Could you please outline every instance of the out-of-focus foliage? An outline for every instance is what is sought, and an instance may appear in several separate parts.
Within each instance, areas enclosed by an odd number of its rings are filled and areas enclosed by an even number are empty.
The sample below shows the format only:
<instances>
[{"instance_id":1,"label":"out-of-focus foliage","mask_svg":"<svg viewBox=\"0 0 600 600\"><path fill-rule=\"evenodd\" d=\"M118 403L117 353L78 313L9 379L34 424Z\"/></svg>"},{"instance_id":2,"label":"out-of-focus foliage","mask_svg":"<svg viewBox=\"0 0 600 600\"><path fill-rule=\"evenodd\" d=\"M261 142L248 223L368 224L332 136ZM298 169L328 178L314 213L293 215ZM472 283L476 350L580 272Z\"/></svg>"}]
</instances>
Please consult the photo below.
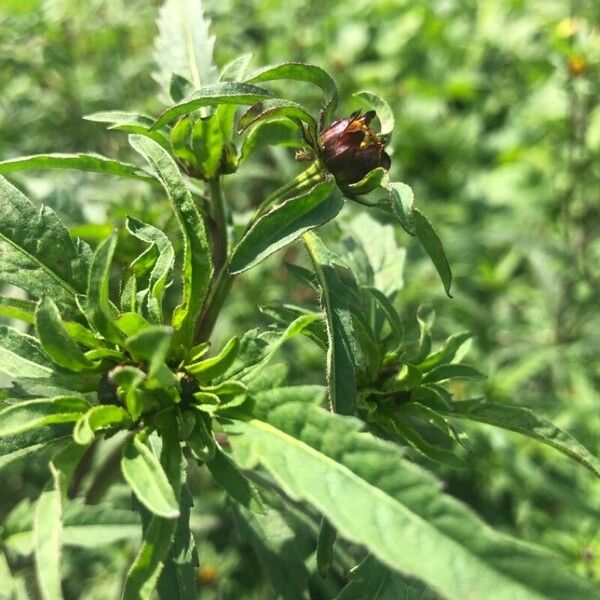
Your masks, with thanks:
<instances>
[{"instance_id":1,"label":"out-of-focus foliage","mask_svg":"<svg viewBox=\"0 0 600 600\"><path fill-rule=\"evenodd\" d=\"M392 162L392 175L410 185L441 233L455 277L452 301L446 297L426 256L406 234L397 234L409 257L397 303L405 317L409 337L418 338L417 323L409 324L419 304L431 304L439 313L432 334L440 341L456 331L469 330L474 334L470 357L489 375L483 383L455 386L455 396L473 397L478 390L491 399L532 408L571 432L597 456L600 452L600 336L600 160L600 7L596 1L443 0L271 1L204 0L216 34L216 62L222 65L242 52L254 52L253 66L298 60L320 64L333 74L346 101L339 114L361 106L347 101L355 90L370 89L389 100L396 118ZM107 135L100 125L80 120L84 114L117 108L158 114L151 50L159 4L133 0L3 0L0 11L0 159L46 151L95 151L128 159L118 134ZM488 522L511 533L548 546L567 557L582 574L600 581L600 487L591 474L554 452L506 432L469 428L471 447L462 454L468 467L456 471L427 463L444 478L451 493L471 504ZM76 233L94 244L128 213L170 230L164 203L138 183L115 182L107 199L104 180L92 175L59 172L26 178L29 194L51 204ZM265 583L255 578L247 547L236 539L230 522L221 520L221 497L202 472L190 484L197 502L192 527L202 542L199 576L205 598L266 597ZM235 287L216 336L223 340L261 318L247 307L303 295L284 268L265 287L265 267L258 268ZM81 579L96 578L90 598L112 598L119 586L113 570L128 550L91 549L84 557L68 550L67 592L77 598ZM239 206L253 206L297 169L290 150L264 150L261 163L241 167L252 187L237 186L230 198ZM27 508L15 506L17 498L35 497L46 476L46 464L32 461L3 473L2 515ZM294 380L304 383L322 380L318 351L307 341L294 341L287 350ZM121 243L118 260L126 264L135 254ZM115 489L110 499L127 508L126 494ZM313 90L299 85L297 98L311 101ZM294 525L279 523L281 532Z\"/></svg>"}]
</instances>

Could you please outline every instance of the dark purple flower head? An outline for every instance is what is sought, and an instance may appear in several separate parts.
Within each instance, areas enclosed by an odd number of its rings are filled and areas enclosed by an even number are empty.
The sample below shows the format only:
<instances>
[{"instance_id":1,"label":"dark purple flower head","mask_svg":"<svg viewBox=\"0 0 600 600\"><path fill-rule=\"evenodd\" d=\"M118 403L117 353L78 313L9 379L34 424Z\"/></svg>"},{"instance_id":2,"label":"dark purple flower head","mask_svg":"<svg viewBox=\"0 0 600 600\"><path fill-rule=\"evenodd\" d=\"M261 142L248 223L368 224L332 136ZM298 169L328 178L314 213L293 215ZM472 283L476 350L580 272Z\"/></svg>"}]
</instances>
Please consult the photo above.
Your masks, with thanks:
<instances>
[{"instance_id":1,"label":"dark purple flower head","mask_svg":"<svg viewBox=\"0 0 600 600\"><path fill-rule=\"evenodd\" d=\"M339 183L346 184L356 183L365 177L369 172L378 167L389 170L391 162L389 155L384 151L384 142L370 129L369 124L375 115L375 111L370 111L363 115L359 111L346 118L334 121L320 136L321 157L327 168L336 178Z\"/></svg>"}]
</instances>

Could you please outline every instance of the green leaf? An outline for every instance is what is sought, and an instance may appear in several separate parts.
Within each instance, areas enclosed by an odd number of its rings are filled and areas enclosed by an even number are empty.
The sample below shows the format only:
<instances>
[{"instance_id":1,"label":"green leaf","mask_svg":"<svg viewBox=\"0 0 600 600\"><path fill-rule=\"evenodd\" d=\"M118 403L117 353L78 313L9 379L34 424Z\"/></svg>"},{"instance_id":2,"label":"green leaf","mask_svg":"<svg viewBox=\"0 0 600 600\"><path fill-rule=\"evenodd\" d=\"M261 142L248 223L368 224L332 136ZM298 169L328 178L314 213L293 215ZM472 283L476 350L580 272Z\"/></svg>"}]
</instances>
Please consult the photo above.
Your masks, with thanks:
<instances>
[{"instance_id":1,"label":"green leaf","mask_svg":"<svg viewBox=\"0 0 600 600\"><path fill-rule=\"evenodd\" d=\"M483 379L486 377L476 369L467 365L459 364L443 364L433 368L423 376L423 383L428 383L442 381L449 379Z\"/></svg>"},{"instance_id":2,"label":"green leaf","mask_svg":"<svg viewBox=\"0 0 600 600\"><path fill-rule=\"evenodd\" d=\"M252 512L237 504L233 504L233 509L235 518L241 537L252 545L260 560L278 598L285 600L308 600L308 575L298 548L294 532L279 512L269 507L265 515Z\"/></svg>"},{"instance_id":3,"label":"green leaf","mask_svg":"<svg viewBox=\"0 0 600 600\"><path fill-rule=\"evenodd\" d=\"M122 595L122 600L150 600L152 596L159 577L172 545L177 525L177 520L152 517L149 524L143 533L142 545L131 568L128 572Z\"/></svg>"},{"instance_id":4,"label":"green leaf","mask_svg":"<svg viewBox=\"0 0 600 600\"><path fill-rule=\"evenodd\" d=\"M296 80L311 83L321 88L326 98L323 118L325 123L329 123L332 118L337 106L338 100L338 89L336 84L332 77L324 70L320 67L314 65L301 63L285 63L277 65L265 67L253 73L246 81L253 83L257 83L276 80Z\"/></svg>"},{"instance_id":5,"label":"green leaf","mask_svg":"<svg viewBox=\"0 0 600 600\"><path fill-rule=\"evenodd\" d=\"M40 496L36 504L34 522L34 535L35 563L38 586L43 600L62 600L61 579L61 560L63 527L62 523L63 513L63 503L66 498L68 486L73 472L80 460L84 449L70 443L58 453L49 464L52 475L52 482L48 484Z\"/></svg>"},{"instance_id":6,"label":"green leaf","mask_svg":"<svg viewBox=\"0 0 600 600\"><path fill-rule=\"evenodd\" d=\"M404 329L399 315L389 298L378 289L373 287L364 287L368 294L372 297L383 313L391 329L393 341L399 347L404 337Z\"/></svg>"},{"instance_id":7,"label":"green leaf","mask_svg":"<svg viewBox=\"0 0 600 600\"><path fill-rule=\"evenodd\" d=\"M378 561L372 556L367 556L351 573L349 582L334 600L368 600L376 590L377 600L442 600L442 597L438 595L421 582L390 569Z\"/></svg>"},{"instance_id":8,"label":"green leaf","mask_svg":"<svg viewBox=\"0 0 600 600\"><path fill-rule=\"evenodd\" d=\"M145 361L148 365L148 369L147 374L149 378L153 377L161 366L166 362L173 337L173 330L171 327L162 325L154 325L141 330L128 338L125 342L125 346L136 361Z\"/></svg>"},{"instance_id":9,"label":"green leaf","mask_svg":"<svg viewBox=\"0 0 600 600\"><path fill-rule=\"evenodd\" d=\"M50 424L74 422L89 408L89 404L83 399L79 397L55 397L57 398L21 401L10 405L0 410L0 437L11 436Z\"/></svg>"},{"instance_id":10,"label":"green leaf","mask_svg":"<svg viewBox=\"0 0 600 600\"><path fill-rule=\"evenodd\" d=\"M262 123L286 118L296 123L306 123L314 140L317 136L317 124L314 118L306 108L294 102L275 98L271 98L257 103L250 107L241 117L238 123L238 132L241 133L250 127L254 127Z\"/></svg>"},{"instance_id":11,"label":"green leaf","mask_svg":"<svg viewBox=\"0 0 600 600\"><path fill-rule=\"evenodd\" d=\"M197 410L193 414L195 422L194 426L187 440L188 445L196 459L202 462L212 460L216 452L216 444L209 425L209 420L205 418L206 414ZM218 407L219 398L215 396ZM214 394L205 394L207 395L214 396Z\"/></svg>"},{"instance_id":12,"label":"green leaf","mask_svg":"<svg viewBox=\"0 0 600 600\"><path fill-rule=\"evenodd\" d=\"M230 262L230 271L235 274L250 269L272 253L284 247L294 241L304 233L329 221L339 213L344 203L342 195L332 182L324 182L318 184L307 192L284 202L260 218L247 232L233 251Z\"/></svg>"},{"instance_id":13,"label":"green leaf","mask_svg":"<svg viewBox=\"0 0 600 600\"><path fill-rule=\"evenodd\" d=\"M215 356L190 365L186 365L186 370L191 374L205 382L209 382L226 372L235 359L238 353L240 345L239 338L233 336L225 345L219 354Z\"/></svg>"},{"instance_id":14,"label":"green leaf","mask_svg":"<svg viewBox=\"0 0 600 600\"><path fill-rule=\"evenodd\" d=\"M61 524L62 510L60 492L49 484L43 491L37 501L35 512L34 541L36 564L36 573L42 600L62 600L61 579L61 568L62 528Z\"/></svg>"},{"instance_id":15,"label":"green leaf","mask_svg":"<svg viewBox=\"0 0 600 600\"><path fill-rule=\"evenodd\" d=\"M207 462L206 464L213 477L218 484L225 489L229 496L234 499L245 508L254 512L262 513L266 512L261 498L256 489L250 482L235 466L232 462L221 450L217 449L212 459Z\"/></svg>"},{"instance_id":16,"label":"green leaf","mask_svg":"<svg viewBox=\"0 0 600 600\"><path fill-rule=\"evenodd\" d=\"M192 344L194 324L206 296L213 269L210 248L204 224L192 197L184 182L178 167L167 152L151 140L138 136L130 136L130 143L154 168L173 205L182 233L184 241L183 272L183 300L173 313L172 324L176 331L175 338L175 346L179 342L189 348Z\"/></svg>"},{"instance_id":17,"label":"green leaf","mask_svg":"<svg viewBox=\"0 0 600 600\"><path fill-rule=\"evenodd\" d=\"M362 352L355 337L346 288L335 268L342 264L340 260L326 248L316 234L311 232L305 234L303 238L313 264L321 289L321 304L325 313L329 346L327 356L327 375L329 398L332 410L342 414L354 414L356 407L356 385L355 366L362 363Z\"/></svg>"},{"instance_id":18,"label":"green leaf","mask_svg":"<svg viewBox=\"0 0 600 600\"><path fill-rule=\"evenodd\" d=\"M73 431L73 437L76 443L82 445L88 445L94 440L96 432L100 430L112 428L118 426L121 428L125 428L131 425L131 419L128 413L122 407L114 405L99 405L91 408L78 419Z\"/></svg>"},{"instance_id":19,"label":"green leaf","mask_svg":"<svg viewBox=\"0 0 600 600\"><path fill-rule=\"evenodd\" d=\"M33 204L18 190L4 179L0 177L0 275L0 281L20 287L37 297L48 295L52 297L64 313L70 317L79 314L75 300L76 295L85 291L88 270L91 258L89 246L79 239L73 239L52 210L45 206L40 209Z\"/></svg>"},{"instance_id":20,"label":"green leaf","mask_svg":"<svg viewBox=\"0 0 600 600\"><path fill-rule=\"evenodd\" d=\"M149 116L140 114L120 111L107 111L90 114L83 117L85 119L93 122L108 123L110 124L109 130L114 130L143 135L149 137L168 150L170 149L170 143L168 139L164 134L157 131L149 131L154 122L154 118Z\"/></svg>"},{"instance_id":21,"label":"green leaf","mask_svg":"<svg viewBox=\"0 0 600 600\"><path fill-rule=\"evenodd\" d=\"M465 331L450 336L446 341L443 347L435 353L429 355L419 366L420 369L425 372L441 364L452 362L457 354L472 337L471 332Z\"/></svg>"},{"instance_id":22,"label":"green leaf","mask_svg":"<svg viewBox=\"0 0 600 600\"><path fill-rule=\"evenodd\" d=\"M454 402L446 414L453 417L480 422L516 432L539 441L574 459L600 477L600 461L590 453L587 449L568 433L553 425L550 421L538 416L529 409L518 406L492 403L482 399Z\"/></svg>"},{"instance_id":23,"label":"green leaf","mask_svg":"<svg viewBox=\"0 0 600 600\"><path fill-rule=\"evenodd\" d=\"M55 153L51 154L41 154L0 161L0 174L26 170L67 169L114 175L121 177L137 179L151 182L155 181L154 177L134 165L105 157L97 154L65 154Z\"/></svg>"},{"instance_id":24,"label":"green leaf","mask_svg":"<svg viewBox=\"0 0 600 600\"><path fill-rule=\"evenodd\" d=\"M389 198L392 211L394 215L398 220L403 229L410 235L418 235L415 216L414 201L414 194L412 188L404 183L398 182L390 182L386 187L389 192ZM429 232L427 235L432 236Z\"/></svg>"},{"instance_id":25,"label":"green leaf","mask_svg":"<svg viewBox=\"0 0 600 600\"><path fill-rule=\"evenodd\" d=\"M263 122L251 129L244 139L241 150L240 158L240 162L244 161L255 151L266 146L282 146L288 148L300 148L305 146L305 142L300 137L297 125L289 120L280 119L276 120Z\"/></svg>"},{"instance_id":26,"label":"green leaf","mask_svg":"<svg viewBox=\"0 0 600 600\"><path fill-rule=\"evenodd\" d=\"M138 537L140 528L139 517L130 510L117 509L109 504L89 506L75 500L70 500L64 507L62 541L64 546L69 546L93 549L120 541ZM14 508L6 518L3 524L2 537L3 544L13 552L26 556L32 553L34 548L33 531L33 515L29 500L25 499Z\"/></svg>"},{"instance_id":27,"label":"green leaf","mask_svg":"<svg viewBox=\"0 0 600 600\"><path fill-rule=\"evenodd\" d=\"M121 468L124 477L140 502L154 514L169 519L173 519L179 516L179 508L175 494L159 461L144 441L144 433L138 433L127 441L124 447Z\"/></svg>"},{"instance_id":28,"label":"green leaf","mask_svg":"<svg viewBox=\"0 0 600 600\"><path fill-rule=\"evenodd\" d=\"M323 517L321 523L318 537L316 554L317 570L318 574L325 579L331 570L333 564L334 554L334 546L337 535L337 531L325 517Z\"/></svg>"},{"instance_id":29,"label":"green leaf","mask_svg":"<svg viewBox=\"0 0 600 600\"><path fill-rule=\"evenodd\" d=\"M146 224L131 217L127 217L127 229L132 235L156 248L158 252L158 256L152 267L148 283L149 292L142 305L143 312L151 322L159 324L163 323L163 299L175 258L174 249L168 237L159 229L151 225Z\"/></svg>"},{"instance_id":30,"label":"green leaf","mask_svg":"<svg viewBox=\"0 0 600 600\"><path fill-rule=\"evenodd\" d=\"M16 298L4 296L0 296L0 316L12 319L17 319L30 324L35 324L35 317L36 303L32 301Z\"/></svg>"},{"instance_id":31,"label":"green leaf","mask_svg":"<svg viewBox=\"0 0 600 600\"><path fill-rule=\"evenodd\" d=\"M33 429L8 437L4 437L0 439L0 470L14 462L27 457L32 454L39 452L60 441L68 439L71 434L72 426L65 424L57 424L59 425L43 426Z\"/></svg>"},{"instance_id":32,"label":"green leaf","mask_svg":"<svg viewBox=\"0 0 600 600\"><path fill-rule=\"evenodd\" d=\"M50 297L44 296L38 305L36 312L36 329L42 348L54 363L76 372L93 368L94 364L85 357L83 352L71 337L64 325L57 307Z\"/></svg>"},{"instance_id":33,"label":"green leaf","mask_svg":"<svg viewBox=\"0 0 600 600\"><path fill-rule=\"evenodd\" d=\"M451 270L440 239L437 233L431 224L427 219L416 207L413 211L416 235L424 249L432 261L441 279L448 297L452 297L450 291L452 280Z\"/></svg>"},{"instance_id":34,"label":"green leaf","mask_svg":"<svg viewBox=\"0 0 600 600\"><path fill-rule=\"evenodd\" d=\"M41 378L49 378L53 369L52 364L47 355L43 352L37 339L5 325L0 325L0 370L8 375L18 379L22 377Z\"/></svg>"},{"instance_id":35,"label":"green leaf","mask_svg":"<svg viewBox=\"0 0 600 600\"><path fill-rule=\"evenodd\" d=\"M239 421L224 425L236 462L244 469L255 468L260 463L293 500L308 502L327 517L342 537L365 546L379 560L397 570L420 579L450 599L462 600L471 597L489 598L489 590L501 590L503 598L572 600L587 599L595 593L590 583L575 576L550 553L494 532L464 505L441 492L439 483L419 467L405 460L399 448L361 431L362 423L358 420L333 414L311 405L292 403L287 405L267 403L264 398L255 405L256 418L246 422Z\"/></svg>"},{"instance_id":36,"label":"green leaf","mask_svg":"<svg viewBox=\"0 0 600 600\"><path fill-rule=\"evenodd\" d=\"M151 130L156 130L170 123L179 117L193 112L205 106L215 106L227 104L234 105L251 105L264 99L273 97L272 93L256 86L244 83L222 82L207 86L189 95L180 102L163 112L153 126Z\"/></svg>"},{"instance_id":37,"label":"green leaf","mask_svg":"<svg viewBox=\"0 0 600 600\"><path fill-rule=\"evenodd\" d=\"M375 93L368 91L361 91L353 95L375 110L380 123L380 134L384 136L390 134L393 130L395 125L395 121L393 113L389 104Z\"/></svg>"},{"instance_id":38,"label":"green leaf","mask_svg":"<svg viewBox=\"0 0 600 600\"><path fill-rule=\"evenodd\" d=\"M115 313L109 298L110 269L117 242L117 234L113 235L100 244L94 253L89 273L86 297L82 301L85 307L86 315L91 326L108 340L117 343L121 341L123 337L121 332L114 323Z\"/></svg>"},{"instance_id":39,"label":"green leaf","mask_svg":"<svg viewBox=\"0 0 600 600\"><path fill-rule=\"evenodd\" d=\"M205 17L201 0L167 0L159 10L158 23L159 34L155 39L154 59L158 68L152 75L168 97L172 73L188 79L198 89L217 81L218 72L213 62L214 35L210 34L210 20Z\"/></svg>"},{"instance_id":40,"label":"green leaf","mask_svg":"<svg viewBox=\"0 0 600 600\"><path fill-rule=\"evenodd\" d=\"M152 469L154 478L158 467L167 486L168 495L172 495L179 519L171 518L169 519L154 515L148 515L142 508L143 536L141 548L127 575L123 592L123 600L150 600L164 566L168 559L175 537L181 517L189 520L188 506L183 504L189 500L183 497L181 512L179 506L183 469L182 456L177 425L171 414L167 415L163 414L158 424L162 440L162 447L160 463L150 452L153 464ZM151 452L146 445L141 442L141 450ZM149 487L155 487L151 481ZM138 435L133 440L135 445Z\"/></svg>"}]
</instances>

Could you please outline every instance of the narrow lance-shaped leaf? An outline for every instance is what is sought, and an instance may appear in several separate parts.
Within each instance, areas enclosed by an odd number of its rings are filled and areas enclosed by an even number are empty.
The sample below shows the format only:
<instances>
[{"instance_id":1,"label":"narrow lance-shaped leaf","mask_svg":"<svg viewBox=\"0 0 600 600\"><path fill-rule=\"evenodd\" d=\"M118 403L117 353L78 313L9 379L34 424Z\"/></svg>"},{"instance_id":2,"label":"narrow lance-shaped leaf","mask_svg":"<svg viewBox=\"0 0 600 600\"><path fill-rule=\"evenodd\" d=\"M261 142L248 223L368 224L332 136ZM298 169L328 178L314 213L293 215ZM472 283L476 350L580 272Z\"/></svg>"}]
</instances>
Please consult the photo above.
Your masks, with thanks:
<instances>
[{"instance_id":1,"label":"narrow lance-shaped leaf","mask_svg":"<svg viewBox=\"0 0 600 600\"><path fill-rule=\"evenodd\" d=\"M113 175L121 177L137 179L151 182L155 181L152 176L134 165L95 154L56 154L41 154L11 159L0 162L0 174L26 170L65 169L84 171Z\"/></svg>"},{"instance_id":2,"label":"narrow lance-shaped leaf","mask_svg":"<svg viewBox=\"0 0 600 600\"><path fill-rule=\"evenodd\" d=\"M325 124L329 123L332 119L338 103L338 89L336 84L332 77L323 69L315 65L300 63L285 63L277 65L265 67L251 74L247 80L248 82L255 83L277 80L295 80L311 83L321 88L326 98L323 114L323 120Z\"/></svg>"},{"instance_id":3,"label":"narrow lance-shaped leaf","mask_svg":"<svg viewBox=\"0 0 600 600\"><path fill-rule=\"evenodd\" d=\"M443 284L447 295L452 298L450 291L452 280L451 270L443 248L442 243L437 233L431 224L427 219L416 207L413 212L415 223L415 227L416 235L420 242L423 248L429 256L437 271Z\"/></svg>"},{"instance_id":4,"label":"narrow lance-shaped leaf","mask_svg":"<svg viewBox=\"0 0 600 600\"><path fill-rule=\"evenodd\" d=\"M330 520L342 537L363 545L382 562L397 570L420 579L450 600L474 597L488 598L491 589L499 600L520 599L586 600L595 595L593 584L574 575L549 552L495 533L464 505L443 493L435 480L419 467L405 460L399 448L361 431L362 423L354 419L333 414L313 406L299 403L272 405L260 394L255 405L256 418L246 422L239 421L225 425L236 462L246 469L262 465L291 498L310 503Z\"/></svg>"},{"instance_id":5,"label":"narrow lance-shaped leaf","mask_svg":"<svg viewBox=\"0 0 600 600\"><path fill-rule=\"evenodd\" d=\"M537 416L532 410L522 407L488 402L482 399L454 402L451 409L446 412L448 416L484 423L516 432L539 441L576 460L598 476L600 476L600 461L595 457L580 443L568 433L560 429L547 420Z\"/></svg>"},{"instance_id":6,"label":"narrow lance-shaped leaf","mask_svg":"<svg viewBox=\"0 0 600 600\"><path fill-rule=\"evenodd\" d=\"M274 208L256 221L247 232L232 252L230 263L230 271L235 274L250 269L271 254L294 241L304 233L327 222L336 216L345 204L340 191L332 182L324 182L318 184L307 192L288 200Z\"/></svg>"},{"instance_id":7,"label":"narrow lance-shaped leaf","mask_svg":"<svg viewBox=\"0 0 600 600\"><path fill-rule=\"evenodd\" d=\"M160 462L145 442L144 435L138 433L127 441L124 447L121 468L124 477L132 489L138 500L154 514L168 519L172 519L179 516L179 509L175 494Z\"/></svg>"},{"instance_id":8,"label":"narrow lance-shaped leaf","mask_svg":"<svg viewBox=\"0 0 600 600\"><path fill-rule=\"evenodd\" d=\"M115 313L110 301L109 295L110 269L117 242L117 235L113 234L110 238L101 243L95 251L90 269L86 297L82 299L88 319L93 328L110 341L119 342L123 336L114 323Z\"/></svg>"},{"instance_id":9,"label":"narrow lance-shaped leaf","mask_svg":"<svg viewBox=\"0 0 600 600\"><path fill-rule=\"evenodd\" d=\"M272 93L253 85L234 82L223 82L207 86L187 96L180 102L163 112L153 126L151 130L156 130L172 122L180 116L188 114L206 106L215 106L227 104L234 105L251 105L264 99L273 97Z\"/></svg>"},{"instance_id":10,"label":"narrow lance-shaped leaf","mask_svg":"<svg viewBox=\"0 0 600 600\"><path fill-rule=\"evenodd\" d=\"M324 245L314 233L306 233L303 238L313 264L321 289L321 304L325 313L329 344L327 356L327 374L329 397L332 410L342 414L354 414L356 407L356 386L355 365L362 363L362 353L355 338L351 315L345 288L336 271L336 266L342 263Z\"/></svg>"},{"instance_id":11,"label":"narrow lance-shaped leaf","mask_svg":"<svg viewBox=\"0 0 600 600\"><path fill-rule=\"evenodd\" d=\"M173 544L178 525L178 519L172 518L164 518L156 514L148 515L142 507L141 512L143 520L143 537L141 547L131 567L128 572L123 591L123 600L150 600L166 562ZM160 478L168 484L169 493L177 508L177 516L189 519L179 511L179 500L181 496L182 474L182 455L179 440L179 433L174 419L167 418L159 424L163 444L161 454L160 463L153 454L153 469L156 473L157 464L162 474ZM144 446L149 452L148 447Z\"/></svg>"},{"instance_id":12,"label":"narrow lance-shaped leaf","mask_svg":"<svg viewBox=\"0 0 600 600\"><path fill-rule=\"evenodd\" d=\"M172 323L176 331L175 339L187 348L191 347L195 320L205 299L213 269L209 244L203 220L186 185L176 164L167 152L152 140L138 136L130 136L130 144L152 165L171 201L182 232L184 243L183 270L183 301L174 311Z\"/></svg>"},{"instance_id":13,"label":"narrow lance-shaped leaf","mask_svg":"<svg viewBox=\"0 0 600 600\"><path fill-rule=\"evenodd\" d=\"M37 501L34 520L34 540L36 575L39 589L43 600L62 600L61 579L61 563L63 524L63 505L72 474L82 456L84 448L69 443L50 463L50 468L52 475L52 480L45 488Z\"/></svg>"},{"instance_id":14,"label":"narrow lance-shaped leaf","mask_svg":"<svg viewBox=\"0 0 600 600\"><path fill-rule=\"evenodd\" d=\"M243 114L238 123L238 132L242 132L251 127L257 126L263 123L285 118L297 123L306 123L314 140L317 136L317 124L314 118L306 108L299 104L290 101L274 98L270 98L253 105Z\"/></svg>"},{"instance_id":15,"label":"narrow lance-shaped leaf","mask_svg":"<svg viewBox=\"0 0 600 600\"><path fill-rule=\"evenodd\" d=\"M30 300L26 300L18 298L4 296L0 296L0 316L12 319L20 320L33 325L35 322L35 317L36 303Z\"/></svg>"},{"instance_id":16,"label":"narrow lance-shaped leaf","mask_svg":"<svg viewBox=\"0 0 600 600\"><path fill-rule=\"evenodd\" d=\"M24 400L8 406L0 410L0 437L10 436L48 425L58 423L74 422L89 408L89 404L81 397L57 397L49 399Z\"/></svg>"},{"instance_id":17,"label":"narrow lance-shaped leaf","mask_svg":"<svg viewBox=\"0 0 600 600\"><path fill-rule=\"evenodd\" d=\"M52 210L45 206L38 208L4 178L0 177L0 273L0 281L20 287L37 297L48 295L52 297L67 316L80 315L75 302L75 295L86 290L87 274L91 257L91 250L85 242L72 238L67 230Z\"/></svg>"},{"instance_id":18,"label":"narrow lance-shaped leaf","mask_svg":"<svg viewBox=\"0 0 600 600\"><path fill-rule=\"evenodd\" d=\"M93 368L94 364L86 358L82 350L71 337L64 325L57 307L50 297L45 296L38 305L36 312L36 330L43 349L55 363L72 371L77 372L88 369Z\"/></svg>"},{"instance_id":19,"label":"narrow lance-shaped leaf","mask_svg":"<svg viewBox=\"0 0 600 600\"><path fill-rule=\"evenodd\" d=\"M87 115L83 118L92 122L107 123L111 125L107 129L143 135L149 137L168 150L170 149L170 141L164 134L158 131L149 131L154 123L154 118L149 116L140 114L120 111L107 111Z\"/></svg>"}]
</instances>

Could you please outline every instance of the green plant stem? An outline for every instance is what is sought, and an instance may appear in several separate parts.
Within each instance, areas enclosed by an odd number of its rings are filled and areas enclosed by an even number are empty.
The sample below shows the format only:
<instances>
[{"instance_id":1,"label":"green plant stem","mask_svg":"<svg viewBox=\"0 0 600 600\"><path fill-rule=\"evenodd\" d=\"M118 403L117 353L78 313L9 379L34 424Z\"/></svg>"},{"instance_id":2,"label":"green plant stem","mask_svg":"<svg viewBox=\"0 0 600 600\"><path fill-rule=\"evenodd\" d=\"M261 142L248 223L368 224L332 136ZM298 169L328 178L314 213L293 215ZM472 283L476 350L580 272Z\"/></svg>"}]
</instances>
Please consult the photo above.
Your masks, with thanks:
<instances>
[{"instance_id":1,"label":"green plant stem","mask_svg":"<svg viewBox=\"0 0 600 600\"><path fill-rule=\"evenodd\" d=\"M216 182L209 182L213 204L213 218L215 222L215 232L213 236L213 259L217 275L214 279L207 299L197 322L194 337L194 343L206 342L210 339L219 314L230 291L234 276L229 273L229 259L227 255L227 237L224 203L220 184ZM313 185L321 179L321 170L318 162L314 162L310 166L291 181L278 189L262 202L247 226L246 231L266 212L273 203L291 193L300 191ZM220 208L215 207L218 203Z\"/></svg>"},{"instance_id":2,"label":"green plant stem","mask_svg":"<svg viewBox=\"0 0 600 600\"><path fill-rule=\"evenodd\" d=\"M220 272L227 258L228 242L225 203L220 178L209 180L208 185L211 198L211 215L214 221L213 240L213 262L216 274Z\"/></svg>"},{"instance_id":3,"label":"green plant stem","mask_svg":"<svg viewBox=\"0 0 600 600\"><path fill-rule=\"evenodd\" d=\"M271 205L278 200L282 199L291 192L295 192L310 186L313 182L316 183L320 178L320 165L316 160L304 171L299 174L291 181L277 189L260 204L251 221L250 225L267 212Z\"/></svg>"}]
</instances>

